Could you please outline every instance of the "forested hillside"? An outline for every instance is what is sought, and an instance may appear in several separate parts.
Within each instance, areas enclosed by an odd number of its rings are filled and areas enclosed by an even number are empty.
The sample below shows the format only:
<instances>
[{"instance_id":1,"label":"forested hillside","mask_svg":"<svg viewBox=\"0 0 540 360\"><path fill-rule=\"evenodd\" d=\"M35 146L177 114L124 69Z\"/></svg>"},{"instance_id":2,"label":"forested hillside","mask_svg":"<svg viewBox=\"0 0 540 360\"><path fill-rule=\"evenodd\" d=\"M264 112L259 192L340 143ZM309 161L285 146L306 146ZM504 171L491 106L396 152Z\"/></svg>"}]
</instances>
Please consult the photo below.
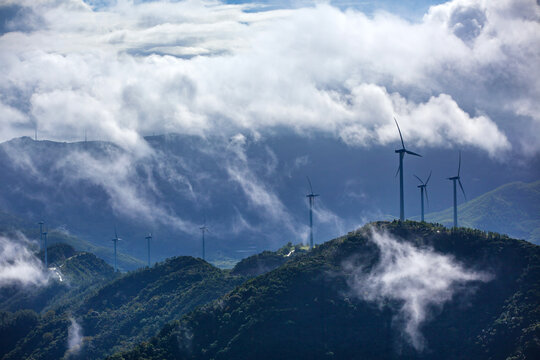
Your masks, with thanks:
<instances>
[{"instance_id":1,"label":"forested hillside","mask_svg":"<svg viewBox=\"0 0 540 360\"><path fill-rule=\"evenodd\" d=\"M37 292L20 289L21 296L33 303L40 299L49 299L45 306L34 306L34 310L42 312L19 313L3 312L2 332L10 335L3 350L4 359L57 359L76 353L80 358L98 359L114 351L129 349L131 345L154 336L163 325L202 305L220 297L243 281L244 277L232 276L200 259L185 257L171 258L150 268L142 269L122 275L117 274L111 281L112 269L108 264L105 272L95 272L103 261L88 253L78 253L55 264L65 276L64 281L72 281L64 297L52 295L66 287L62 282L56 280ZM53 250L52 254L59 260L63 257ZM78 337L73 338L73 329L77 329ZM11 310L12 299L6 306ZM89 277L98 280L89 283ZM14 298L12 294L6 300ZM25 308L20 303L18 308ZM98 274L109 274L104 277Z\"/></svg>"},{"instance_id":2,"label":"forested hillside","mask_svg":"<svg viewBox=\"0 0 540 360\"><path fill-rule=\"evenodd\" d=\"M540 356L539 330L540 326L540 248L535 245L496 234L467 229L452 230L429 224L411 222L374 224L324 244L304 255L296 257L275 270L246 282L219 300L190 313L183 318L164 327L158 336L127 353L117 354L110 359L324 359L507 359L534 359Z\"/></svg>"}]
</instances>

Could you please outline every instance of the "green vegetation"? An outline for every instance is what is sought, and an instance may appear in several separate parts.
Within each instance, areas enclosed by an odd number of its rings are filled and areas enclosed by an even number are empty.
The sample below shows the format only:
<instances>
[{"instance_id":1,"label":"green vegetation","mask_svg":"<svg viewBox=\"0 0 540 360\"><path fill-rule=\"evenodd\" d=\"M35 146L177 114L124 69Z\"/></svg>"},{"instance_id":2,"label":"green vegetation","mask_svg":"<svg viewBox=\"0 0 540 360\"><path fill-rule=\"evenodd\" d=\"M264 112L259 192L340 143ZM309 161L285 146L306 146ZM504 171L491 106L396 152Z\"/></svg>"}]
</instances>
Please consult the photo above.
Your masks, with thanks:
<instances>
[{"instance_id":1,"label":"green vegetation","mask_svg":"<svg viewBox=\"0 0 540 360\"><path fill-rule=\"evenodd\" d=\"M74 319L82 328L82 345L76 357L87 359L99 359L109 356L110 360L147 359L402 359L529 359L540 358L540 246L497 234L462 228L449 229L437 224L393 221L375 223L323 244L310 251L290 243L275 252L268 251L243 259L233 270L221 270L200 259L189 257L174 257L154 266L124 274L114 273L109 265L89 253L81 253L66 245L55 245L50 248L51 263L64 277L64 282L54 281L44 289L25 295L29 310L15 312L13 300L0 301L0 331L3 359L67 359L68 329ZM343 264L352 262L367 274L380 259L380 249L370 239L371 229L389 233L402 241L449 256L466 268L489 272L494 278L487 282L474 282L440 308L432 308L430 321L425 322L420 329L428 346L422 351L416 350L407 342L396 314L402 304L397 300L386 300L382 303L367 302L356 297L348 286L352 275Z\"/></svg>"},{"instance_id":2,"label":"green vegetation","mask_svg":"<svg viewBox=\"0 0 540 360\"><path fill-rule=\"evenodd\" d=\"M540 358L540 248L535 245L496 234L461 228L456 230L447 229L441 226L407 221L403 223L378 222L371 225L420 247L430 247L437 253L449 255L468 268L485 269L495 277L490 282L474 284L473 288L462 293L433 314L433 318L421 328L428 345L422 353L413 349L404 339L394 316L401 303L390 301L382 307L354 298L349 289L343 263L353 261L362 266L366 272L379 260L380 251L368 238L369 232L367 227L326 243L305 254L297 256L273 271L249 280L221 298L188 314L180 320L166 325L157 336L128 352L115 354L110 359L328 359L527 359Z\"/></svg>"},{"instance_id":3,"label":"green vegetation","mask_svg":"<svg viewBox=\"0 0 540 360\"><path fill-rule=\"evenodd\" d=\"M110 264L113 264L114 260L113 250L112 246L109 248L95 245L89 241L80 238L63 231L56 229L49 229L48 236L48 247L57 244L69 245L77 251L89 252L106 261ZM15 235L18 231L29 239L39 239L39 226L31 222L0 210L0 234L13 239L17 238ZM118 252L117 257L119 268L124 271L137 269L145 265L145 262L131 256Z\"/></svg>"},{"instance_id":4,"label":"green vegetation","mask_svg":"<svg viewBox=\"0 0 540 360\"><path fill-rule=\"evenodd\" d=\"M534 243L540 243L540 181L530 183L516 182L507 184L467 202L458 205L458 226L488 230L510 235L515 238L524 239ZM426 214L426 220L439 223L451 227L453 223L453 207L440 212Z\"/></svg>"},{"instance_id":5,"label":"green vegetation","mask_svg":"<svg viewBox=\"0 0 540 360\"><path fill-rule=\"evenodd\" d=\"M244 259L237 263L235 267L232 270L232 274L246 276L257 276L275 269L287 262L299 254L306 252L308 248L300 245L293 245L290 242L276 251L264 251L261 253L253 255Z\"/></svg>"},{"instance_id":6,"label":"green vegetation","mask_svg":"<svg viewBox=\"0 0 540 360\"><path fill-rule=\"evenodd\" d=\"M80 357L90 359L101 358L112 352L128 349L133 345L154 336L163 325L202 305L220 297L242 282L244 278L230 275L200 259L189 257L178 257L169 259L150 268L142 269L122 275L114 273L111 267L90 253L78 253L66 258L66 254L75 250L65 245L57 245L51 248L56 267L64 277L64 282L55 281L40 291L35 292L28 289L19 289L20 297L25 296L30 299L39 299L44 305L33 307L42 313L29 331L25 328L17 333L21 337L16 341L8 341L4 350L5 354L4 359L58 359L66 356L67 330L73 317L82 328L84 339ZM13 317L10 313L6 313L6 319Z\"/></svg>"}]
</instances>

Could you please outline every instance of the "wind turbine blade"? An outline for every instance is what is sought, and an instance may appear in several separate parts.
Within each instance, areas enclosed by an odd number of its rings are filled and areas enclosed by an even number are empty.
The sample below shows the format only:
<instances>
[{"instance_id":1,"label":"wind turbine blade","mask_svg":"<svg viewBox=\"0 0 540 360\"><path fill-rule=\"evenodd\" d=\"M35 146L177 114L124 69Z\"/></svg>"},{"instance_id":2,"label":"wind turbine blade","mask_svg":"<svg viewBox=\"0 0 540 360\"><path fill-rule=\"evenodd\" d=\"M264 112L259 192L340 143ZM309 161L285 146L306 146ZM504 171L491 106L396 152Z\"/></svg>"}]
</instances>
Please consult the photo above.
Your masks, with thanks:
<instances>
[{"instance_id":1,"label":"wind turbine blade","mask_svg":"<svg viewBox=\"0 0 540 360\"><path fill-rule=\"evenodd\" d=\"M427 205L429 206L429 200L428 196L427 187L424 187L426 198Z\"/></svg>"},{"instance_id":2,"label":"wind turbine blade","mask_svg":"<svg viewBox=\"0 0 540 360\"><path fill-rule=\"evenodd\" d=\"M310 190L310 194L313 194L312 184L308 176L306 176L307 180L309 184Z\"/></svg>"},{"instance_id":3,"label":"wind turbine blade","mask_svg":"<svg viewBox=\"0 0 540 360\"><path fill-rule=\"evenodd\" d=\"M430 173L425 183L425 185L427 185L431 177L432 173L432 171L430 171Z\"/></svg>"},{"instance_id":4,"label":"wind turbine blade","mask_svg":"<svg viewBox=\"0 0 540 360\"><path fill-rule=\"evenodd\" d=\"M117 231L116 226L115 224L114 228L115 232L115 239L118 239Z\"/></svg>"},{"instance_id":5,"label":"wind turbine blade","mask_svg":"<svg viewBox=\"0 0 540 360\"><path fill-rule=\"evenodd\" d=\"M423 156L419 154L408 150L405 150L405 152L411 155L422 157Z\"/></svg>"},{"instance_id":6,"label":"wind turbine blade","mask_svg":"<svg viewBox=\"0 0 540 360\"><path fill-rule=\"evenodd\" d=\"M399 173L401 169L401 165L399 166L398 167L398 168L396 172L395 176L396 178Z\"/></svg>"},{"instance_id":7,"label":"wind turbine blade","mask_svg":"<svg viewBox=\"0 0 540 360\"><path fill-rule=\"evenodd\" d=\"M420 184L421 182L423 186L424 183L418 176L414 175L412 176L416 177L420 182Z\"/></svg>"},{"instance_id":8,"label":"wind turbine blade","mask_svg":"<svg viewBox=\"0 0 540 360\"><path fill-rule=\"evenodd\" d=\"M459 178L458 177L458 182L463 194L465 199L467 199L466 195L461 182Z\"/></svg>"},{"instance_id":9,"label":"wind turbine blade","mask_svg":"<svg viewBox=\"0 0 540 360\"><path fill-rule=\"evenodd\" d=\"M395 122L397 126L399 133L402 145L402 148L405 149L403 138L401 133L399 125L395 117L394 118Z\"/></svg>"},{"instance_id":10,"label":"wind turbine blade","mask_svg":"<svg viewBox=\"0 0 540 360\"><path fill-rule=\"evenodd\" d=\"M459 177L460 175L461 159L461 151L459 151L459 159L458 168L458 172L457 176Z\"/></svg>"}]
</instances>

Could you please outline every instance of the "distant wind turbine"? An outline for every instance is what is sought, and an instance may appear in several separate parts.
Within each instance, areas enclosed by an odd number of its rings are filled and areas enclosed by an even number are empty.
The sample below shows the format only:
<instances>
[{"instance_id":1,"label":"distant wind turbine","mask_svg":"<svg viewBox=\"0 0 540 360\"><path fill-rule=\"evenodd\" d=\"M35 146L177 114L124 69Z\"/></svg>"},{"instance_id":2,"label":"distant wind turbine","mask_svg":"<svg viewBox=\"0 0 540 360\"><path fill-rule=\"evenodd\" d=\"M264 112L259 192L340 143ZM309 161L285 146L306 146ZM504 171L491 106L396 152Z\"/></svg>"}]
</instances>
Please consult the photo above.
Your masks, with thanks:
<instances>
[{"instance_id":1,"label":"distant wind turbine","mask_svg":"<svg viewBox=\"0 0 540 360\"><path fill-rule=\"evenodd\" d=\"M458 225L457 216L457 197L456 180L459 185L463 194L463 195L466 200L466 195L461 182L460 179L461 156L461 155L461 151L459 152L459 156L458 171L457 176L447 178L453 181L453 195L454 215L453 213L454 219L454 227L456 227L456 229Z\"/></svg>"},{"instance_id":2,"label":"distant wind turbine","mask_svg":"<svg viewBox=\"0 0 540 360\"><path fill-rule=\"evenodd\" d=\"M399 133L402 145L402 149L395 150L395 153L399 153L399 167L396 173L396 177L399 171L400 177L400 221L404 221L405 218L404 213L404 198L403 175L403 160L405 153L412 155L421 157L421 155L406 149L404 143L402 135L397 121L394 116L394 119Z\"/></svg>"},{"instance_id":3,"label":"distant wind turbine","mask_svg":"<svg viewBox=\"0 0 540 360\"><path fill-rule=\"evenodd\" d=\"M319 194L314 194L313 192L312 185L310 179L306 175L309 185L310 189L310 193L305 196L309 199L309 213L310 233L310 249L314 248L313 247L313 216L312 216L315 197L319 197Z\"/></svg>"},{"instance_id":4,"label":"distant wind turbine","mask_svg":"<svg viewBox=\"0 0 540 360\"><path fill-rule=\"evenodd\" d=\"M115 228L115 238L112 239L112 240L114 244L114 271L116 274L117 270L117 242L121 240L118 236L117 234L116 225Z\"/></svg>"},{"instance_id":5,"label":"distant wind turbine","mask_svg":"<svg viewBox=\"0 0 540 360\"><path fill-rule=\"evenodd\" d=\"M47 247L47 243L48 225L47 227L43 233L44 247L44 252L45 264L45 268L48 268L48 256Z\"/></svg>"},{"instance_id":6,"label":"distant wind turbine","mask_svg":"<svg viewBox=\"0 0 540 360\"><path fill-rule=\"evenodd\" d=\"M147 241L148 258L148 268L150 268L150 243L152 239L152 235L150 232L145 238Z\"/></svg>"},{"instance_id":7,"label":"distant wind turbine","mask_svg":"<svg viewBox=\"0 0 540 360\"><path fill-rule=\"evenodd\" d=\"M203 226L200 227L200 229L202 233L202 259L205 260L205 233L210 230L208 228L206 225L206 221L205 219Z\"/></svg>"},{"instance_id":8,"label":"distant wind turbine","mask_svg":"<svg viewBox=\"0 0 540 360\"><path fill-rule=\"evenodd\" d=\"M430 173L425 183L421 180L418 176L414 175L420 182L421 184L417 186L420 190L421 196L421 221L424 222L424 191L425 193L426 199L429 204L427 189L427 185L430 179L432 173L430 170Z\"/></svg>"},{"instance_id":9,"label":"distant wind turbine","mask_svg":"<svg viewBox=\"0 0 540 360\"><path fill-rule=\"evenodd\" d=\"M40 244L40 250L43 250L43 226L44 222L42 221L38 222L38 223L40 227L40 241L39 246Z\"/></svg>"}]
</instances>

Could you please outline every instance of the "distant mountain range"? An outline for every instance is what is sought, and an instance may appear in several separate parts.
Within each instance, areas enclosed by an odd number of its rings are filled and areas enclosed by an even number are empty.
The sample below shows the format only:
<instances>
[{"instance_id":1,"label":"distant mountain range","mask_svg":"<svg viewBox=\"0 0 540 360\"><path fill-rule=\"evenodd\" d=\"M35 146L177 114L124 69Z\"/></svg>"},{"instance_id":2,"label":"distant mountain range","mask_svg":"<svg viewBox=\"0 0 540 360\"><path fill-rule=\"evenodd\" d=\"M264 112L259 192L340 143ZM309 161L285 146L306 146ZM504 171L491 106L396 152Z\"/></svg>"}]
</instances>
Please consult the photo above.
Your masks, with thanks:
<instances>
[{"instance_id":1,"label":"distant mountain range","mask_svg":"<svg viewBox=\"0 0 540 360\"><path fill-rule=\"evenodd\" d=\"M23 218L25 232L33 239L38 238L37 221L44 220L52 233L81 250L90 251L112 263L112 239L115 227L122 240L118 244L121 270L130 270L144 265L146 257L145 235L153 234L152 259L157 262L173 255L201 256L201 236L199 228L205 221L210 230L206 240L206 258L214 264L229 268L244 257L279 248L289 241L295 243L306 242L308 233L307 174L311 178L315 192L321 194L315 202L314 227L316 243L324 242L370 221L395 218L398 211L399 186L395 174L397 163L393 147L354 148L319 135L309 137L290 135L260 138L254 135L241 135L228 139L168 134L146 137L140 148L129 150L105 141L67 143L19 138L0 144L0 209L12 224ZM433 170L430 186L430 208L432 212L442 211L451 205L451 185L445 178L453 174L457 165L457 152L449 149L418 149L423 158L407 159L405 166L405 216L410 219L420 212L415 174L423 177ZM468 196L473 199L492 189L516 181L532 182L540 180L540 159L531 159L527 165L495 162L481 152L463 149L462 178ZM504 194L506 201L485 203L498 209L482 210L483 214L503 214L501 206L513 207L511 221L504 221L506 228L500 228L501 222L471 212L474 226L537 241L537 215L528 211L537 209L537 197L521 196L520 188L512 187ZM447 217L430 213L428 220L446 223ZM531 216L531 223L521 222L517 209ZM461 223L467 226L466 209L460 213Z\"/></svg>"},{"instance_id":2,"label":"distant mountain range","mask_svg":"<svg viewBox=\"0 0 540 360\"><path fill-rule=\"evenodd\" d=\"M56 228L48 230L48 245L61 244L69 245L78 251L89 252L104 260L110 264L114 264L114 254L113 249L110 245L109 247L96 245L89 241L84 240L69 233L60 228ZM28 239L39 240L39 227L37 224L13 215L0 211L0 234L9 235L16 232L20 232L25 235ZM131 256L118 251L117 258L118 266L121 271L133 270L144 266L145 262ZM35 246L39 246L36 241Z\"/></svg>"},{"instance_id":3,"label":"distant mountain range","mask_svg":"<svg viewBox=\"0 0 540 360\"><path fill-rule=\"evenodd\" d=\"M540 243L540 181L529 183L515 182L504 185L469 201L461 203L458 207L458 226L473 228L507 234L512 237L526 240L537 244ZM444 211L426 214L425 219L429 222L434 222L449 226L453 226L453 208L449 208Z\"/></svg>"}]
</instances>

